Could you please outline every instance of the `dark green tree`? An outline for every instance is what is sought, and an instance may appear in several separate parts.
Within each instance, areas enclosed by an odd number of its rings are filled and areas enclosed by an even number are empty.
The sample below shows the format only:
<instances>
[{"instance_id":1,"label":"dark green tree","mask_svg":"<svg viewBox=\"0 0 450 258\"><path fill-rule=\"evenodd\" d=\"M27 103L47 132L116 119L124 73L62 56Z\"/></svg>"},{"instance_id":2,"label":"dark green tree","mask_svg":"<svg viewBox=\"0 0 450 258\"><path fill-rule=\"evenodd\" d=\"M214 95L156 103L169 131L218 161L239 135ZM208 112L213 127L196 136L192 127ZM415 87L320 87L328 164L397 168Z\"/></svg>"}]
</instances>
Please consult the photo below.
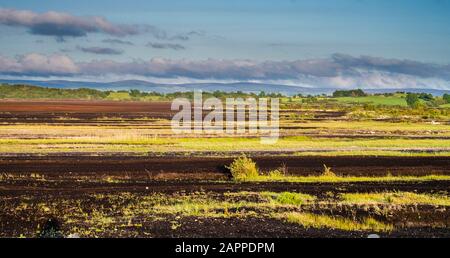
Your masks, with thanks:
<instances>
[{"instance_id":1,"label":"dark green tree","mask_svg":"<svg viewBox=\"0 0 450 258\"><path fill-rule=\"evenodd\" d=\"M337 90L333 92L333 97L360 97L367 96L367 95L363 90L359 89L355 89L353 90Z\"/></svg>"},{"instance_id":2,"label":"dark green tree","mask_svg":"<svg viewBox=\"0 0 450 258\"><path fill-rule=\"evenodd\" d=\"M447 94L447 93L443 95L443 98L446 103L450 103L450 94Z\"/></svg>"},{"instance_id":3,"label":"dark green tree","mask_svg":"<svg viewBox=\"0 0 450 258\"><path fill-rule=\"evenodd\" d=\"M132 97L135 97L136 98L140 96L141 94L142 93L138 90L136 89L132 89L129 91L129 95Z\"/></svg>"},{"instance_id":4,"label":"dark green tree","mask_svg":"<svg viewBox=\"0 0 450 258\"><path fill-rule=\"evenodd\" d=\"M410 107L415 108L419 105L419 99L417 94L413 93L407 93L406 98L407 105Z\"/></svg>"}]
</instances>

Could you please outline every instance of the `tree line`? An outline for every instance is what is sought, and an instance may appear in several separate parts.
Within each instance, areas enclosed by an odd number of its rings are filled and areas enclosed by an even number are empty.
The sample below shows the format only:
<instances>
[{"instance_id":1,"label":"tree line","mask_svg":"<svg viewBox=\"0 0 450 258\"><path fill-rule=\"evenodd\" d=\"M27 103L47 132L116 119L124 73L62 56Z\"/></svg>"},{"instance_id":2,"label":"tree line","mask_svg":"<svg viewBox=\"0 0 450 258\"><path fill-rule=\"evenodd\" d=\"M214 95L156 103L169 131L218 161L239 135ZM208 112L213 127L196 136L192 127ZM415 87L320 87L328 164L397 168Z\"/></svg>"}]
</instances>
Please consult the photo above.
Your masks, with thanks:
<instances>
[{"instance_id":1,"label":"tree line","mask_svg":"<svg viewBox=\"0 0 450 258\"><path fill-rule=\"evenodd\" d=\"M148 99L167 100L172 100L176 98L182 98L193 99L193 92L176 92L170 93L146 92L135 89L114 91L109 90L105 91L87 88L69 89L42 87L30 85L11 84L0 84L0 99L79 99L102 100L108 99L111 93L126 93L130 100L144 100ZM376 95L393 96L395 94L404 94L406 102L409 107L415 108L422 105L430 105L434 106L447 103L450 103L450 94L445 94L440 98L427 93L412 93L398 92L396 93L373 94ZM267 93L261 90L259 93L238 91L232 92L226 92L217 90L212 92L203 92L203 98L215 97L220 99L231 98L247 98L251 97L256 98L282 98L287 96L280 93ZM332 97L364 97L370 95L359 89L352 89L350 90L337 90L333 92ZM307 99L311 102L317 101L317 96L297 94L288 98L302 98ZM326 94L320 94L321 97L326 98Z\"/></svg>"}]
</instances>

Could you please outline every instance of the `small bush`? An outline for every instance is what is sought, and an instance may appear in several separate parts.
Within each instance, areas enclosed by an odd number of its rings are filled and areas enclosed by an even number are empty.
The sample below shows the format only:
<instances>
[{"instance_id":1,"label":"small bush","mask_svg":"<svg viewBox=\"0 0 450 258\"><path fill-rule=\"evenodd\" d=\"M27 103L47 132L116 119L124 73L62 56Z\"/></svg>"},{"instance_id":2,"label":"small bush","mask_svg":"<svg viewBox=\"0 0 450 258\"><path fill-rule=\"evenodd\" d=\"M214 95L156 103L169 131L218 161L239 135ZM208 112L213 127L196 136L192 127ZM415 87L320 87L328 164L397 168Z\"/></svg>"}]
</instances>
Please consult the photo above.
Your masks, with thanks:
<instances>
[{"instance_id":1,"label":"small bush","mask_svg":"<svg viewBox=\"0 0 450 258\"><path fill-rule=\"evenodd\" d=\"M250 158L249 158L244 155L236 159L228 166L227 167L230 171L234 180L243 180L256 177L259 175L256 167L256 163Z\"/></svg>"}]
</instances>

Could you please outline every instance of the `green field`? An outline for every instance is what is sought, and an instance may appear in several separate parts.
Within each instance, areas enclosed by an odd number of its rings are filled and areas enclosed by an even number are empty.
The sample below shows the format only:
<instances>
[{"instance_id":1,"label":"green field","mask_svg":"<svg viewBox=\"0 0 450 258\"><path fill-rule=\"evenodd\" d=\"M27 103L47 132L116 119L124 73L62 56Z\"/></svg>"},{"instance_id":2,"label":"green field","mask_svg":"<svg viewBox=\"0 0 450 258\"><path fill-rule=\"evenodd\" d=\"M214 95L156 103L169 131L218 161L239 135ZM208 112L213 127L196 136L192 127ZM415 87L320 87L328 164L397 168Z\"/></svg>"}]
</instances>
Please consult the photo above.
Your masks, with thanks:
<instances>
[{"instance_id":1,"label":"green field","mask_svg":"<svg viewBox=\"0 0 450 258\"><path fill-rule=\"evenodd\" d=\"M381 96L366 96L364 97L341 97L335 98L336 100L337 98L338 102L346 103L370 103L376 105L398 106L406 107L407 105L405 98L398 96L387 96L389 97Z\"/></svg>"}]
</instances>

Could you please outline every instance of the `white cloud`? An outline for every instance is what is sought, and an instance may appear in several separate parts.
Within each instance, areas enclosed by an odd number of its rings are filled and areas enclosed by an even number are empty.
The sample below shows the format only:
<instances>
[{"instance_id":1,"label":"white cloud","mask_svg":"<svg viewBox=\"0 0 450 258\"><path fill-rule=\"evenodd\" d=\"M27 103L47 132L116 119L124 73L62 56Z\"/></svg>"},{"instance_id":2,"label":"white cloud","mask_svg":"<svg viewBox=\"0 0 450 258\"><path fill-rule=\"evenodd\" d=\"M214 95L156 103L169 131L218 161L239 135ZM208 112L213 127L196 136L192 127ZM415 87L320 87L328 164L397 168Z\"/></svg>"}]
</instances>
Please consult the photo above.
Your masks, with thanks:
<instances>
[{"instance_id":1,"label":"white cloud","mask_svg":"<svg viewBox=\"0 0 450 258\"><path fill-rule=\"evenodd\" d=\"M20 56L15 59L8 58L0 56L0 69L1 73L5 74L26 75L38 75L42 76L57 75L64 75L75 74L79 73L79 67L68 57L64 55L59 55L57 54L48 56L35 53L31 53L26 55Z\"/></svg>"}]
</instances>

